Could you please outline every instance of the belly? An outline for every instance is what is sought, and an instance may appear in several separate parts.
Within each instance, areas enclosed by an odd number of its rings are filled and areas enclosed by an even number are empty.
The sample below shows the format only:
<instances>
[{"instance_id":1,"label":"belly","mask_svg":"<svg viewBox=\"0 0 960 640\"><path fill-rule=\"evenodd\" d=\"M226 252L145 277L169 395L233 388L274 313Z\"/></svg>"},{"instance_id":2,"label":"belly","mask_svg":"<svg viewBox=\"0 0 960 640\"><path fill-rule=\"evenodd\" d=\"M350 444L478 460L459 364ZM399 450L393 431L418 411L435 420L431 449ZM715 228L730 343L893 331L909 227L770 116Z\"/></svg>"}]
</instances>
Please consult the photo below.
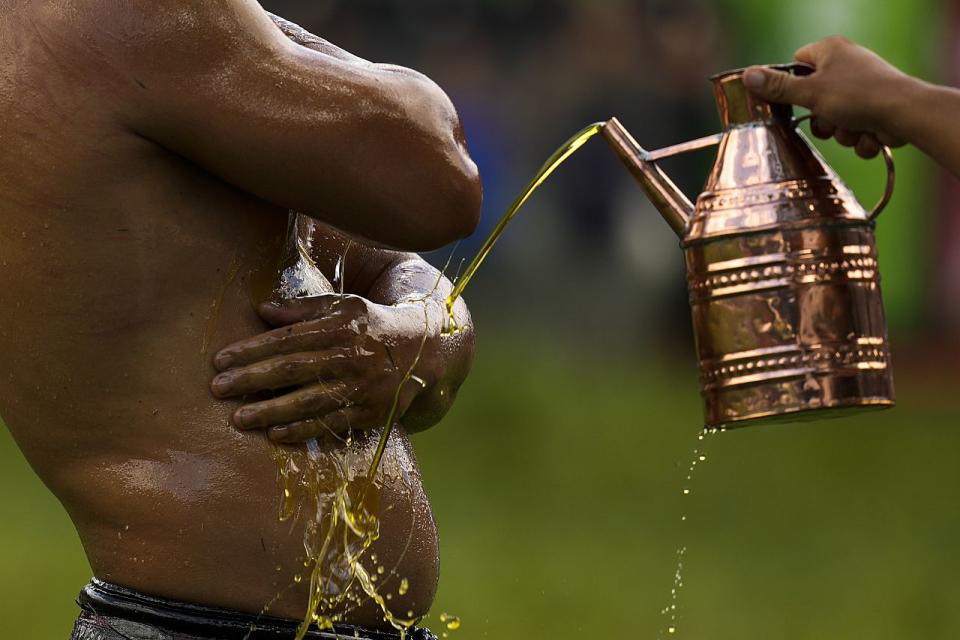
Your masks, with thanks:
<instances>
[{"instance_id":1,"label":"belly","mask_svg":"<svg viewBox=\"0 0 960 640\"><path fill-rule=\"evenodd\" d=\"M251 307L251 290L276 263L277 244L269 238L284 238L286 215L198 174L190 173L145 191L118 180L127 189L122 208L103 200L91 206L83 227L34 211L31 218L57 252L44 254L31 247L4 256L12 265L0 277L7 304L0 305L0 323L18 330L0 334L0 410L26 457L72 516L96 576L156 596L249 612L300 618L307 609L309 568L304 566L306 532L316 518L316 496L301 495L299 517L280 520L282 490L276 448L260 433L240 433L228 423L236 403L216 401L208 391L213 353L222 345L266 330ZM399 615L425 613L433 601L438 573L436 528L407 435L398 430L388 443L378 489L372 497L381 532L364 556L363 564ZM312 469L319 487L339 472L349 478L365 472L377 443L375 434L366 434L350 444L325 443L321 465ZM345 613L346 622L371 627L386 626L379 608L368 599ZM39 231L18 232L5 246L15 249ZM285 450L284 455L306 469L304 448ZM401 596L399 585L404 578L409 586ZM30 305L8 302L19 299L36 301Z\"/></svg>"},{"instance_id":2,"label":"belly","mask_svg":"<svg viewBox=\"0 0 960 640\"><path fill-rule=\"evenodd\" d=\"M99 468L88 477L87 492L110 498L72 508L86 510L95 502L98 506L75 520L97 576L150 594L247 612L302 618L307 609L312 574L337 584L345 570L360 571L374 577L376 590L388 603L390 612L401 617L426 613L432 603L437 581L438 563L436 529L410 443L402 430L391 436L377 480L362 503L378 520L379 535L362 554L359 569L344 562L343 527L330 531L330 515L338 510L338 491L347 488L349 497L355 502L377 443L378 432L362 435L349 445L325 441L314 459L302 448L277 448L259 434L231 434L225 425L218 425L226 432L212 451L210 437L201 451L168 450L146 459L123 459ZM355 580L351 588L364 605L356 607L352 600L326 607L325 614L371 628L384 626L384 614ZM356 553L365 542L355 535L349 552ZM333 545L322 554L317 551L325 540ZM322 560L318 566L306 566L319 556Z\"/></svg>"},{"instance_id":3,"label":"belly","mask_svg":"<svg viewBox=\"0 0 960 640\"><path fill-rule=\"evenodd\" d=\"M432 603L438 578L437 534L430 506L424 492L413 450L406 433L399 429L390 436L375 484L364 498L364 507L376 520L377 534L366 540L352 539L350 549L345 549L343 520L331 531L331 515L338 512L338 495L354 502L370 468L380 433L357 434L349 443L333 439L314 442L312 455L306 447L277 447L258 432L238 432L228 422L236 403L215 401L206 389L213 372L208 363L213 353L227 342L265 330L249 313L251 302L245 267L223 269L224 285L205 321L198 351L196 335L184 351L197 353L201 367L180 369L184 379L164 379L180 391L175 400L168 387L145 423L126 430L125 440L95 465L81 463L69 482L81 492L72 491L68 504L97 577L155 595L247 612L302 619L309 607L311 579L322 579L332 593L321 604L325 614L345 622L370 627L385 627L385 614L405 618L425 614ZM385 613L355 577L364 573L389 608ZM359 568L344 559L363 550ZM317 283L326 282L318 271L305 280ZM301 264L295 271L302 276L313 267ZM348 600L340 590L348 587L354 592ZM126 397L137 395L132 387Z\"/></svg>"}]
</instances>

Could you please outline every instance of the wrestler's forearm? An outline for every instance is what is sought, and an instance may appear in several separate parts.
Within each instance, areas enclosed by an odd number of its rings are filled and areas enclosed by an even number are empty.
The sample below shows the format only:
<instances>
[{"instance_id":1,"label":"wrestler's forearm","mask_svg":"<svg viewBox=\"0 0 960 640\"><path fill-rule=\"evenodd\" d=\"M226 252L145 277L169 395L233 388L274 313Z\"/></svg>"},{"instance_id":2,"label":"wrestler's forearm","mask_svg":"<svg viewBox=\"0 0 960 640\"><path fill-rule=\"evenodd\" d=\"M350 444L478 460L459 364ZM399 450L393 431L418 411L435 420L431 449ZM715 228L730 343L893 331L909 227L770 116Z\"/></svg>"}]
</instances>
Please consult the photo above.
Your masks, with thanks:
<instances>
[{"instance_id":1,"label":"wrestler's forearm","mask_svg":"<svg viewBox=\"0 0 960 640\"><path fill-rule=\"evenodd\" d=\"M267 14L284 35L296 44L353 65L364 67L384 73L406 77L414 81L425 79L422 75L404 67L390 64L374 63L353 54L310 32L299 25L269 12Z\"/></svg>"},{"instance_id":2,"label":"wrestler's forearm","mask_svg":"<svg viewBox=\"0 0 960 640\"><path fill-rule=\"evenodd\" d=\"M115 77L120 125L192 162L229 183L285 209L294 209L378 245L414 250L434 249L471 233L479 217L481 190L476 167L467 152L457 114L450 100L436 84L417 72L368 63L286 24L286 36L254 0L225 0L214 3L171 0L163 3L133 3L116 12L114 30L104 33L93 24L94 16L86 17L91 49Z\"/></svg>"}]
</instances>

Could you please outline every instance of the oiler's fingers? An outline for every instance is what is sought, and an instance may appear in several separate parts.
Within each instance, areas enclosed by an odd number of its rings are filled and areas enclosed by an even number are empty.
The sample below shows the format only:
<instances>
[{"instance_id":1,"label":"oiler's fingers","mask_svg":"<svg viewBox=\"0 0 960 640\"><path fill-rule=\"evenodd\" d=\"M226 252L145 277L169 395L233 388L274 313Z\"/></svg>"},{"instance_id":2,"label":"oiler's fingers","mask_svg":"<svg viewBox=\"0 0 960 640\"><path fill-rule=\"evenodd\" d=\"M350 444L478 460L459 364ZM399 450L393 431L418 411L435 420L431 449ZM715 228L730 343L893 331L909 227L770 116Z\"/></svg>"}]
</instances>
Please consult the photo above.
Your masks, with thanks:
<instances>
[{"instance_id":1,"label":"oiler's fingers","mask_svg":"<svg viewBox=\"0 0 960 640\"><path fill-rule=\"evenodd\" d=\"M810 123L811 133L816 137L822 139L828 139L833 136L836 130L836 126L832 122L825 118L821 117L813 117Z\"/></svg>"},{"instance_id":2,"label":"oiler's fingers","mask_svg":"<svg viewBox=\"0 0 960 640\"><path fill-rule=\"evenodd\" d=\"M355 393L356 388L343 383L328 383L311 385L276 398L242 406L234 413L233 420L235 425L242 429L253 429L293 423L329 414L350 404L350 397Z\"/></svg>"},{"instance_id":3,"label":"oiler's fingers","mask_svg":"<svg viewBox=\"0 0 960 640\"><path fill-rule=\"evenodd\" d=\"M345 345L357 335L355 327L345 326L342 319L335 316L297 324L277 329L233 343L219 351L214 359L214 366L221 371L261 361L276 355L319 350Z\"/></svg>"},{"instance_id":4,"label":"oiler's fingers","mask_svg":"<svg viewBox=\"0 0 960 640\"><path fill-rule=\"evenodd\" d=\"M355 406L337 410L319 418L315 418L269 428L267 432L268 438L274 442L286 444L298 443L325 434L340 436L351 430L365 431L380 426L379 413L366 407Z\"/></svg>"},{"instance_id":5,"label":"oiler's fingers","mask_svg":"<svg viewBox=\"0 0 960 640\"><path fill-rule=\"evenodd\" d=\"M879 154L881 146L878 140L871 134L865 133L861 135L859 140L856 145L855 150L860 157L868 159L875 157Z\"/></svg>"},{"instance_id":6,"label":"oiler's fingers","mask_svg":"<svg viewBox=\"0 0 960 640\"><path fill-rule=\"evenodd\" d=\"M217 398L235 397L265 391L290 387L359 374L362 368L361 362L366 352L355 348L344 348L322 351L303 352L272 357L253 364L228 370L216 376L211 383L211 390Z\"/></svg>"},{"instance_id":7,"label":"oiler's fingers","mask_svg":"<svg viewBox=\"0 0 960 640\"><path fill-rule=\"evenodd\" d=\"M744 83L751 92L771 102L789 104L795 104L807 107L812 107L815 101L815 85L809 78L795 76L786 72L764 67L751 67L744 72Z\"/></svg>"},{"instance_id":8,"label":"oiler's fingers","mask_svg":"<svg viewBox=\"0 0 960 640\"><path fill-rule=\"evenodd\" d=\"M904 141L900 139L883 132L878 132L876 136L879 142L884 145L893 148L897 147L901 147L905 145Z\"/></svg>"},{"instance_id":9,"label":"oiler's fingers","mask_svg":"<svg viewBox=\"0 0 960 640\"><path fill-rule=\"evenodd\" d=\"M839 128L835 131L834 136L838 143L844 146L851 147L855 147L859 141L861 134L860 132L852 131L845 129Z\"/></svg>"}]
</instances>

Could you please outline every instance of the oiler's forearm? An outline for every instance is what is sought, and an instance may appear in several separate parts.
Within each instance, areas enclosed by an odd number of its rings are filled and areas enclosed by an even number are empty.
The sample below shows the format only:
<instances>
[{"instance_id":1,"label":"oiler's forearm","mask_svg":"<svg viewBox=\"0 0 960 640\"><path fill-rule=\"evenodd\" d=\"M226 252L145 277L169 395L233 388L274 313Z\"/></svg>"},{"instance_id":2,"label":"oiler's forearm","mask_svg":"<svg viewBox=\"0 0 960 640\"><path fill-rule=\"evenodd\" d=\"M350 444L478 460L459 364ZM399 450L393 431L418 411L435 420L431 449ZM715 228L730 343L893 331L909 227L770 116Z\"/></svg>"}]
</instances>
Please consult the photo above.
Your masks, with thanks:
<instances>
[{"instance_id":1,"label":"oiler's forearm","mask_svg":"<svg viewBox=\"0 0 960 640\"><path fill-rule=\"evenodd\" d=\"M891 128L900 137L918 147L955 176L960 177L960 125L957 121L957 115L960 111L960 90L950 87L937 85L911 78L912 84L909 91L901 92L899 99L887 116Z\"/></svg>"},{"instance_id":2,"label":"oiler's forearm","mask_svg":"<svg viewBox=\"0 0 960 640\"><path fill-rule=\"evenodd\" d=\"M422 431L438 423L452 406L457 392L469 373L473 360L475 340L474 326L468 309L463 299L458 299L453 307L454 319L459 331L455 333L443 331L448 324L445 301L453 287L452 283L435 268L418 256L410 254L401 254L389 263L367 292L367 296L371 301L387 305L415 304L423 307L423 330L426 337L423 355L414 372L423 373L422 378L433 381L413 402L401 420L408 432Z\"/></svg>"}]
</instances>

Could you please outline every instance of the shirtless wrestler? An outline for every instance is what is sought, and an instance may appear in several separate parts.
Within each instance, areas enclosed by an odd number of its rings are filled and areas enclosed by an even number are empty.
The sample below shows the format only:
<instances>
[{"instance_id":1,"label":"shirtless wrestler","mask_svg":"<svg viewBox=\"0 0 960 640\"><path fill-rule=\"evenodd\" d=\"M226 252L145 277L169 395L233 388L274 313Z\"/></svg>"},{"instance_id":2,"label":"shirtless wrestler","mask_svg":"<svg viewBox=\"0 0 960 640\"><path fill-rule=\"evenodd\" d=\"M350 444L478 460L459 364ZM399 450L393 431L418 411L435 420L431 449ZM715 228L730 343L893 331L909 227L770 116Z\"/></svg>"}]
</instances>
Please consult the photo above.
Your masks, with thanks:
<instances>
[{"instance_id":1,"label":"shirtless wrestler","mask_svg":"<svg viewBox=\"0 0 960 640\"><path fill-rule=\"evenodd\" d=\"M381 533L371 552L411 586L391 607L420 616L432 605L438 568L436 532L407 435L440 419L469 368L473 347L468 312L458 305L460 336L441 335L441 301L450 284L410 251L434 249L471 233L479 216L480 185L451 102L431 81L407 69L365 62L267 13L253 0L133 0L124 2L1 0L0 27L0 412L28 461L69 512L96 575L75 638L169 638L246 637L250 620L270 602L275 625L249 637L288 637L306 610L306 584L293 585L293 576L304 570L303 525L278 522L277 446L296 451L311 437L354 430L348 461L365 471L397 387L427 335L415 378L401 393L400 425L387 446L380 503ZM343 622L367 629L387 629L379 609L369 602L347 614ZM96 613L100 605L108 609L108 625Z\"/></svg>"}]
</instances>

